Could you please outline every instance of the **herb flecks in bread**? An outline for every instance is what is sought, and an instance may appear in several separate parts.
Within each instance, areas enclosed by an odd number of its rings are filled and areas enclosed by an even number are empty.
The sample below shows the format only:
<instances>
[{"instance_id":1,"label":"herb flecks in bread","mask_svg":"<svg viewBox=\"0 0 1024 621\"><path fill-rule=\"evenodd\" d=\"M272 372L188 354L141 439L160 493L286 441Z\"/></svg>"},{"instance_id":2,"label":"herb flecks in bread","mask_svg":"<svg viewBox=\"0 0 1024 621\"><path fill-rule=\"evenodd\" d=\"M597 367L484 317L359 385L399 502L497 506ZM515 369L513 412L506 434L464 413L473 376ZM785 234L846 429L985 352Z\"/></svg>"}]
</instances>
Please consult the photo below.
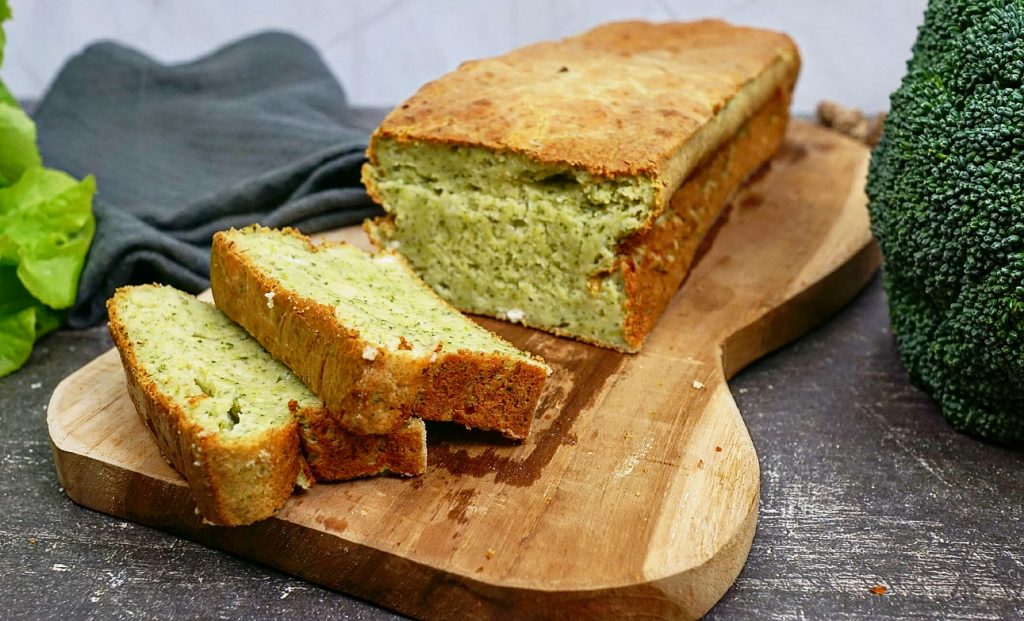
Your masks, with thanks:
<instances>
[{"instance_id":1,"label":"herb flecks in bread","mask_svg":"<svg viewBox=\"0 0 1024 621\"><path fill-rule=\"evenodd\" d=\"M215 234L211 264L212 289L218 304L311 387L347 430L365 435L398 431L413 414L428 420L451 420L471 427L496 430L512 438L526 437L549 368L541 360L523 352L468 319L437 296L398 255L388 252L373 256L345 243L316 246L296 231L252 227ZM273 307L266 305L267 293L273 293Z\"/></svg>"},{"instance_id":2,"label":"herb flecks in bread","mask_svg":"<svg viewBox=\"0 0 1024 621\"><path fill-rule=\"evenodd\" d=\"M369 192L388 212L366 228L379 247L396 247L438 293L463 310L502 318L624 351L637 351L671 296L687 273L699 242L723 209L731 192L767 160L780 143L800 59L791 40L782 34L708 21L685 24L617 23L558 42L538 43L496 58L464 63L458 70L428 84L389 115L373 135L362 177ZM673 208L674 196L689 185L707 195L696 212ZM732 165L730 155L753 145L757 154ZM666 235L685 232L681 248L669 248ZM689 219L685 226L661 227L667 218ZM645 259L658 264L660 271L637 268ZM728 165L710 165L720 155ZM772 122L754 123L759 114ZM713 174L695 175L711 167Z\"/></svg>"}]
</instances>

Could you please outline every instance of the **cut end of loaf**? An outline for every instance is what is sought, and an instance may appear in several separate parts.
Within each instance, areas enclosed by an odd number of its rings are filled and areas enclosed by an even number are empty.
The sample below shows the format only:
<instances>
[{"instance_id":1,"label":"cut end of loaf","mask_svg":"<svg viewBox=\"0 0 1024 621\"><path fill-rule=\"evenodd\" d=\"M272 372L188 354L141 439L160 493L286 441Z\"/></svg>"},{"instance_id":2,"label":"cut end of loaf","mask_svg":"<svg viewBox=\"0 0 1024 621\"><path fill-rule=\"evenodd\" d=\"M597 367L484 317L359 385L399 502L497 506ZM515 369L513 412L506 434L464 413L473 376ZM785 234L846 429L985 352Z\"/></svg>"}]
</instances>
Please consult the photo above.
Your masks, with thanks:
<instances>
[{"instance_id":1,"label":"cut end of loaf","mask_svg":"<svg viewBox=\"0 0 1024 621\"><path fill-rule=\"evenodd\" d=\"M377 145L378 166L364 168L364 181L379 197L390 215L367 226L374 244L386 248L398 242L398 249L437 293L462 310L590 338L620 348L626 348L623 321L627 299L624 281L615 269L618 243L646 227L657 206L657 188L651 177L604 179L571 167L539 164L513 153L497 153L480 148L381 140Z\"/></svg>"}]
</instances>

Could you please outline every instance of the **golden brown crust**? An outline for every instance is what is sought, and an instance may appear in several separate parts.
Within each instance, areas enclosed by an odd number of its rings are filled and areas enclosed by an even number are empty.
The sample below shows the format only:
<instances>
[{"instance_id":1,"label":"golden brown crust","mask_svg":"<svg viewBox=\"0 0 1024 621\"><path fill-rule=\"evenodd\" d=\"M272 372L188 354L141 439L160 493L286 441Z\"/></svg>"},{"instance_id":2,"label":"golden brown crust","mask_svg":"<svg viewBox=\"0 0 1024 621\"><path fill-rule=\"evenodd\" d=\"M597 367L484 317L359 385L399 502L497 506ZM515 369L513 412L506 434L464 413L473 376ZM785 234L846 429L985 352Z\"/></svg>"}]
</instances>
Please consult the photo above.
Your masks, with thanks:
<instances>
[{"instance_id":1,"label":"golden brown crust","mask_svg":"<svg viewBox=\"0 0 1024 621\"><path fill-rule=\"evenodd\" d=\"M368 152L371 167L377 164L375 145L382 139L471 146L516 153L536 162L571 166L602 177L649 176L662 188L661 203L689 174L693 167L719 146L780 87L790 91L799 68L799 54L791 39L783 34L710 20L688 23L623 22L608 24L563 41L534 44L494 58L464 63L455 71L427 84L387 116L372 137ZM370 174L364 170L364 181L372 197L381 201Z\"/></svg>"},{"instance_id":2,"label":"golden brown crust","mask_svg":"<svg viewBox=\"0 0 1024 621\"><path fill-rule=\"evenodd\" d=\"M249 441L225 442L216 434L207 433L190 420L174 399L159 389L137 357L132 339L120 317L116 300L127 292L120 289L108 303L110 332L125 369L129 395L143 422L153 434L163 456L187 481L196 500L199 511L207 522L223 525L246 525L268 517L281 507L292 493L300 467L298 430L296 422L267 432Z\"/></svg>"},{"instance_id":3,"label":"golden brown crust","mask_svg":"<svg viewBox=\"0 0 1024 621\"><path fill-rule=\"evenodd\" d=\"M291 369L324 403L345 429L358 434L386 434L399 430L412 414L408 407L424 383L427 363L402 353L379 350L374 360L364 359L363 352L368 345L360 336L337 321L333 307L302 297L266 276L241 253L226 233L220 232L214 236L211 260L211 287L217 307L248 331L265 349ZM285 233L302 239L314 253L317 248L297 231L286 229ZM273 305L267 305L267 293L273 293Z\"/></svg>"},{"instance_id":4,"label":"golden brown crust","mask_svg":"<svg viewBox=\"0 0 1024 621\"><path fill-rule=\"evenodd\" d=\"M462 350L433 357L415 356L400 347L397 351L379 350L373 362L362 357L367 343L337 321L333 308L302 297L264 275L241 254L225 232L214 235L211 263L211 283L216 305L258 340L276 358L291 368L325 403L329 411L343 428L358 434L375 435L397 432L413 414L428 420L454 420L472 428L496 430L515 440L527 436L548 369L539 357L534 364L495 353L490 355ZM287 229L288 234L304 239L312 252L318 248L299 233ZM266 293L274 292L272 308L267 304ZM438 297L438 304L449 305Z\"/></svg>"},{"instance_id":5,"label":"golden brown crust","mask_svg":"<svg viewBox=\"0 0 1024 621\"><path fill-rule=\"evenodd\" d=\"M337 481L388 473L409 476L424 474L426 467L426 429L421 419L411 417L402 428L390 434L382 435L358 435L345 431L323 408L305 408L295 413L299 421L304 454L314 477L319 481Z\"/></svg>"},{"instance_id":6,"label":"golden brown crust","mask_svg":"<svg viewBox=\"0 0 1024 621\"><path fill-rule=\"evenodd\" d=\"M730 197L748 177L767 161L782 143L788 119L789 90L779 89L771 100L744 125L732 140L721 147L700 165L672 197L668 208L651 228L626 241L619 251L616 269L622 273L627 295L627 302L623 330L628 352L638 352L647 336L689 272L700 244L728 203Z\"/></svg>"},{"instance_id":7,"label":"golden brown crust","mask_svg":"<svg viewBox=\"0 0 1024 621\"><path fill-rule=\"evenodd\" d=\"M476 429L497 430L510 439L525 439L528 435L547 373L543 367L469 351L458 352L441 356L430 369L430 376L424 390L419 396L414 411L424 419L434 421L451 421Z\"/></svg>"}]
</instances>

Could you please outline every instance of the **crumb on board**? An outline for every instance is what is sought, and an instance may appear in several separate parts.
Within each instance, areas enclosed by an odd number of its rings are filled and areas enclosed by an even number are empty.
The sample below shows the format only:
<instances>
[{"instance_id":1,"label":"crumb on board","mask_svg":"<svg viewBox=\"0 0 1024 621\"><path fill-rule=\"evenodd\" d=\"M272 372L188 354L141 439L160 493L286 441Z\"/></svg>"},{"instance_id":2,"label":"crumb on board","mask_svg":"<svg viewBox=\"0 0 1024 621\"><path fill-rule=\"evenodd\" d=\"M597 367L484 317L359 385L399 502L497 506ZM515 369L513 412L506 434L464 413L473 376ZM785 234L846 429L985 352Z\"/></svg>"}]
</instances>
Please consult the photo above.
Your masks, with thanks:
<instances>
[{"instance_id":1,"label":"crumb on board","mask_svg":"<svg viewBox=\"0 0 1024 621\"><path fill-rule=\"evenodd\" d=\"M699 380L695 379L694 379L692 383L692 387L697 390L702 390L705 386L705 384Z\"/></svg>"},{"instance_id":2,"label":"crumb on board","mask_svg":"<svg viewBox=\"0 0 1024 621\"><path fill-rule=\"evenodd\" d=\"M699 459L697 464L697 468L699 469L703 469L704 467L704 463L703 459Z\"/></svg>"},{"instance_id":3,"label":"crumb on board","mask_svg":"<svg viewBox=\"0 0 1024 621\"><path fill-rule=\"evenodd\" d=\"M723 450L721 446L715 446L715 450L716 452L720 452Z\"/></svg>"},{"instance_id":4,"label":"crumb on board","mask_svg":"<svg viewBox=\"0 0 1024 621\"><path fill-rule=\"evenodd\" d=\"M38 544L38 539L34 537L29 537L27 541L30 545L34 545Z\"/></svg>"},{"instance_id":5,"label":"crumb on board","mask_svg":"<svg viewBox=\"0 0 1024 621\"><path fill-rule=\"evenodd\" d=\"M872 594L879 596L885 595L888 591L888 587L882 584L876 584L869 589Z\"/></svg>"},{"instance_id":6,"label":"crumb on board","mask_svg":"<svg viewBox=\"0 0 1024 621\"><path fill-rule=\"evenodd\" d=\"M496 553L494 549L492 548L488 548L485 553L485 557L489 560L493 559Z\"/></svg>"}]
</instances>

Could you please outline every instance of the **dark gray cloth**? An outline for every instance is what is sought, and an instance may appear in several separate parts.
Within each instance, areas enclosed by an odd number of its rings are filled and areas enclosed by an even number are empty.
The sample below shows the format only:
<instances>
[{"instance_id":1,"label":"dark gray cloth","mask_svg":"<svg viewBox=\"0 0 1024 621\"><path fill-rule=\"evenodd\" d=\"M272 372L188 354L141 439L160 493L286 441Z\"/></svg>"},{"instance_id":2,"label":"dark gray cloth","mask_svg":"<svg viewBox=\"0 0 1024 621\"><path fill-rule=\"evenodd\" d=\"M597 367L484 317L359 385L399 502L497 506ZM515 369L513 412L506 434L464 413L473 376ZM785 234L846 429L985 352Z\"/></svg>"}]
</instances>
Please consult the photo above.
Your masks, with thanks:
<instances>
[{"instance_id":1,"label":"dark gray cloth","mask_svg":"<svg viewBox=\"0 0 1024 621\"><path fill-rule=\"evenodd\" d=\"M77 301L68 318L72 327L84 327L104 320L106 300L119 285L161 281L195 293L208 286L209 248L214 231L258 222L271 226L293 225L307 233L352 224L378 212L364 192L358 176L368 135L349 122L352 114L342 90L315 50L301 40L283 33L264 33L233 43L207 57L185 64L163 65L131 49L107 42L94 44L66 64L36 111L40 147L45 163L79 177L94 174L99 188L94 206L98 229L81 278Z\"/></svg>"}]
</instances>

